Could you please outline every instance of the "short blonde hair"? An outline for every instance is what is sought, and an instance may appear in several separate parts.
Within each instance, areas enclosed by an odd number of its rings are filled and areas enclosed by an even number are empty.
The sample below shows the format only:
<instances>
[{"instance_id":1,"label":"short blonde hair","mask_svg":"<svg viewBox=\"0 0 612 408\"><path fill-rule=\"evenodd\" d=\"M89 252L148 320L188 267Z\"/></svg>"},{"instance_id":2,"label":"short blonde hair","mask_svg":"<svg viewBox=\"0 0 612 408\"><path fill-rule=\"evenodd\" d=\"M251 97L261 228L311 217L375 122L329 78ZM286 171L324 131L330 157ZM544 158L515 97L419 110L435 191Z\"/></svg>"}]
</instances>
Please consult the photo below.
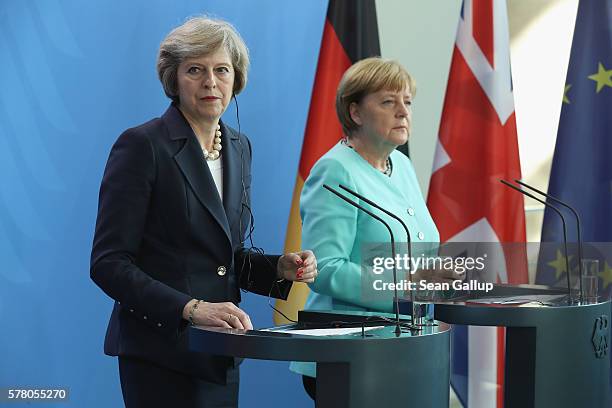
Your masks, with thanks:
<instances>
[{"instance_id":1,"label":"short blonde hair","mask_svg":"<svg viewBox=\"0 0 612 408\"><path fill-rule=\"evenodd\" d=\"M165 94L174 101L178 103L178 87L177 72L179 66L185 59L201 57L216 52L222 45L229 54L235 73L233 90L234 94L239 94L244 88L247 82L247 75L250 61L247 48L242 38L231 24L225 21L206 17L193 17L171 31L160 44L157 61L157 68L158 76L162 84Z\"/></svg>"},{"instance_id":2,"label":"short blonde hair","mask_svg":"<svg viewBox=\"0 0 612 408\"><path fill-rule=\"evenodd\" d=\"M353 103L359 103L366 95L377 92L381 90L402 91L408 87L413 97L416 92L416 85L414 80L406 70L399 62L379 57L371 57L359 61L351 66L344 74L338 86L336 97L336 110L338 118L341 124L345 135L349 136L360 127L352 119L350 113L350 105Z\"/></svg>"}]
</instances>

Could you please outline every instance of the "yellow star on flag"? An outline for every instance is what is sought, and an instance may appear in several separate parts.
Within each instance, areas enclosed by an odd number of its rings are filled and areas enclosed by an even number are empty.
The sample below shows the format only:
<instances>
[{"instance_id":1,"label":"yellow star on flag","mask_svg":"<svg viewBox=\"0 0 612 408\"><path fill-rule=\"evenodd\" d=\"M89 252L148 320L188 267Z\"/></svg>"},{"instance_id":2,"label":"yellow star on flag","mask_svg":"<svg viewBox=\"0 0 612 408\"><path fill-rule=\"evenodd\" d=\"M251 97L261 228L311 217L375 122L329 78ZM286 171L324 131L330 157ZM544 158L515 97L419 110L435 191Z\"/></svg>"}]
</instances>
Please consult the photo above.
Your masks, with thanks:
<instances>
[{"instance_id":1,"label":"yellow star on flag","mask_svg":"<svg viewBox=\"0 0 612 408\"><path fill-rule=\"evenodd\" d=\"M567 272L566 263L566 259L567 258L562 255L560 250L558 248L556 255L556 259L553 261L548 262L547 264L555 269L555 278L558 279L565 273ZM571 261L572 256L570 255L567 262Z\"/></svg>"},{"instance_id":2,"label":"yellow star on flag","mask_svg":"<svg viewBox=\"0 0 612 408\"><path fill-rule=\"evenodd\" d=\"M571 104L569 103L571 103L568 96L568 92L572 85L570 84L569 84L565 85L565 86L563 98L563 103Z\"/></svg>"},{"instance_id":3,"label":"yellow star on flag","mask_svg":"<svg viewBox=\"0 0 612 408\"><path fill-rule=\"evenodd\" d=\"M604 267L602 271L598 273L598 275L602 280L602 286L604 286L600 289L606 289L608 285L612 284L612 267L606 262L608 261L604 262Z\"/></svg>"},{"instance_id":4,"label":"yellow star on flag","mask_svg":"<svg viewBox=\"0 0 612 408\"><path fill-rule=\"evenodd\" d=\"M598 73L594 74L587 77L597 83L596 88L596 93L599 93L604 86L612 87L612 69L607 71L601 62L598 63Z\"/></svg>"}]
</instances>

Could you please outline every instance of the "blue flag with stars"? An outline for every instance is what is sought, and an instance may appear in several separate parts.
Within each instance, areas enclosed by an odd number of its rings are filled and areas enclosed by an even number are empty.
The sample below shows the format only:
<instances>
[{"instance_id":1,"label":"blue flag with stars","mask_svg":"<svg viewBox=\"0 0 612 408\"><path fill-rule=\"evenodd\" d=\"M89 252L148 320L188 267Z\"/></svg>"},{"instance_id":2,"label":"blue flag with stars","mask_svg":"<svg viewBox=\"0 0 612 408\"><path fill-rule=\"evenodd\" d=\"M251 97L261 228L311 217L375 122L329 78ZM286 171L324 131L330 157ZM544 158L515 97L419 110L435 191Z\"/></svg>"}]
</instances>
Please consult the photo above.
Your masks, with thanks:
<instances>
[{"instance_id":1,"label":"blue flag with stars","mask_svg":"<svg viewBox=\"0 0 612 408\"><path fill-rule=\"evenodd\" d=\"M557 137L549 184L549 193L573 206L581 217L582 238L585 243L584 258L599 258L599 294L609 298L612 291L612 85L612 0L580 0L577 15ZM540 252L540 265L536 279L536 283L560 285L566 280L565 254L560 250ZM561 220L552 210L546 208L542 230L542 242L561 242L563 235ZM569 256L571 276L578 276L576 252L571 251ZM568 223L568 241L573 242L578 241L574 221ZM569 213L568 221L573 219Z\"/></svg>"}]
</instances>

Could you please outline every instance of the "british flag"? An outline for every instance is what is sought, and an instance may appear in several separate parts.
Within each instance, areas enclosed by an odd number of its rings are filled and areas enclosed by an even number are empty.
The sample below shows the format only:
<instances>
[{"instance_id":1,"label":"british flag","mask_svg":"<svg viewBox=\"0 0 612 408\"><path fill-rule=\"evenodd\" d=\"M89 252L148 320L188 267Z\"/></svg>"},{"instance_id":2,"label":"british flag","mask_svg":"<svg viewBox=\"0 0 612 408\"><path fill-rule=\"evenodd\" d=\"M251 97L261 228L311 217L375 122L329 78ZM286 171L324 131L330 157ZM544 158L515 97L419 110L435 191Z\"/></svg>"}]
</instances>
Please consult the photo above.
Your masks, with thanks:
<instances>
[{"instance_id":1,"label":"british flag","mask_svg":"<svg viewBox=\"0 0 612 408\"><path fill-rule=\"evenodd\" d=\"M446 93L428 198L428 205L438 227L443 242L525 242L524 202L521 195L504 187L498 179L520 179L521 175L511 74L507 11L505 0L464 0L461 12ZM465 407L503 407L503 387L505 334L503 328L468 327L455 327L452 346L453 359L451 377L452 386ZM494 280L505 283L526 283L528 278L524 260L506 256L500 268L495 271Z\"/></svg>"}]
</instances>

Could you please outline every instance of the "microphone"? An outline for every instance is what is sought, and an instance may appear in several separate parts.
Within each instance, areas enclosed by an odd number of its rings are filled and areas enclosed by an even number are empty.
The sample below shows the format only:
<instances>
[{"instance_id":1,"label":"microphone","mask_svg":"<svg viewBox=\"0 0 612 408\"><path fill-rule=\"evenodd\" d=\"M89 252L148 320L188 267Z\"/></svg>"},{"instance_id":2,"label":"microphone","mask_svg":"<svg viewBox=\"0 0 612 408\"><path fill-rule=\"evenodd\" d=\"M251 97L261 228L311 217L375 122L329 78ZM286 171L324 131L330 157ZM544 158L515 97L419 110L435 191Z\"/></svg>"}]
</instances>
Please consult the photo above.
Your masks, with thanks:
<instances>
[{"instance_id":1,"label":"microphone","mask_svg":"<svg viewBox=\"0 0 612 408\"><path fill-rule=\"evenodd\" d=\"M395 331L396 336L399 337L402 333L399 315L399 304L397 292L397 275L395 259L396 258L395 241L393 233L388 223L378 216L359 204L348 198L326 184L322 186L349 204L361 210L384 225L387 229L390 235L392 256L394 261L393 266L394 291L395 299L395 322L396 326Z\"/></svg>"},{"instance_id":2,"label":"microphone","mask_svg":"<svg viewBox=\"0 0 612 408\"><path fill-rule=\"evenodd\" d=\"M402 219L396 215L385 209L376 203L351 189L339 183L339 187L370 205L378 209L399 222L402 226L406 234L409 259L412 260L411 236L408 228ZM415 305L414 290L410 290L410 299L412 303L412 310L413 324L422 324L422 314L418 307ZM411 261L408 264L409 282L413 282L411 270Z\"/></svg>"},{"instance_id":3,"label":"microphone","mask_svg":"<svg viewBox=\"0 0 612 408\"><path fill-rule=\"evenodd\" d=\"M554 210L560 217L562 221L563 230L563 234L565 254L565 259L567 275L568 299L568 303L571 304L572 299L571 292L569 261L568 257L567 240L567 232L565 219L563 215L559 209L543 200L542 200L514 185L504 180L500 179L499 181L505 185L519 192L524 195L537 201Z\"/></svg>"},{"instance_id":4,"label":"microphone","mask_svg":"<svg viewBox=\"0 0 612 408\"><path fill-rule=\"evenodd\" d=\"M577 231L578 245L578 259L579 281L579 287L580 301L583 302L583 297L582 276L583 278L582 261L583 257L582 252L582 241L580 223L580 218L577 212L573 207L557 198L525 183L517 179L513 180L522 186L527 188L540 194L570 210L573 214L576 220Z\"/></svg>"}]
</instances>

